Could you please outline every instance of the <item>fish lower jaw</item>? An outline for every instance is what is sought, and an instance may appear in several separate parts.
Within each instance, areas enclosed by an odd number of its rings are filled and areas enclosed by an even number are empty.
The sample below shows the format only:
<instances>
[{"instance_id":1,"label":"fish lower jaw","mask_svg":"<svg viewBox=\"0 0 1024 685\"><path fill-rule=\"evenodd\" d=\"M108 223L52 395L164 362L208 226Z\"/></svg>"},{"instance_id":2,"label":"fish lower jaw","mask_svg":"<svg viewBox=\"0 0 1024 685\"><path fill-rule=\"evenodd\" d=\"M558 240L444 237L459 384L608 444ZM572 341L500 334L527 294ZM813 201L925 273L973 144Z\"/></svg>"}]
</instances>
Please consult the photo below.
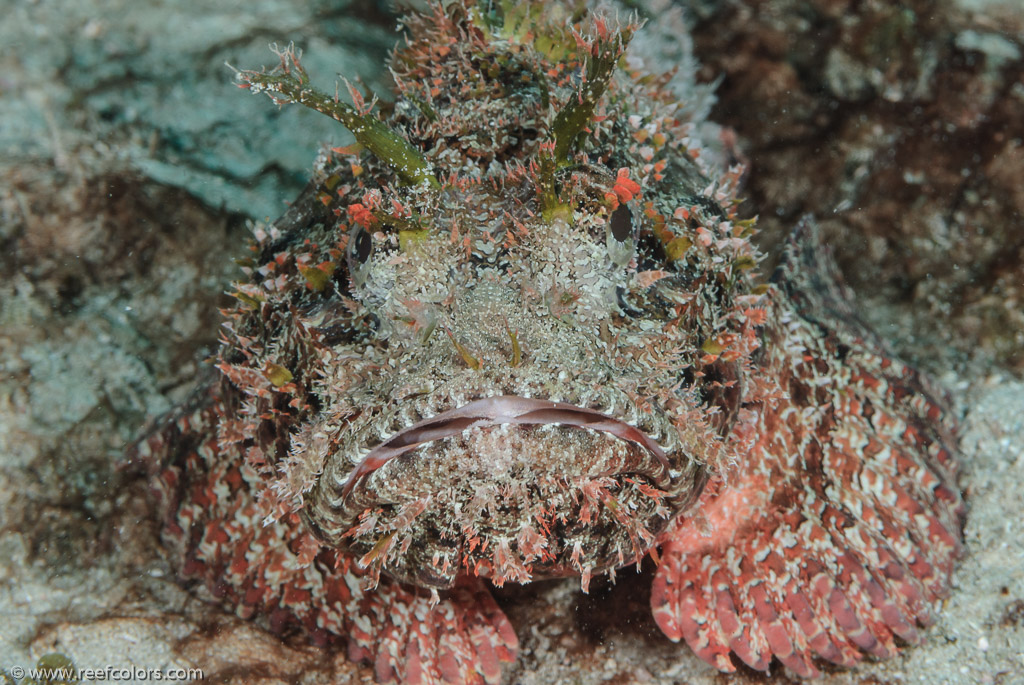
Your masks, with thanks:
<instances>
[{"instance_id":1,"label":"fish lower jaw","mask_svg":"<svg viewBox=\"0 0 1024 685\"><path fill-rule=\"evenodd\" d=\"M557 402L514 396L498 396L472 401L401 430L370 451L357 466L341 474L328 466L307 501L303 516L321 542L355 553L372 582L382 573L419 586L449 588L461 572L486 577L496 584L576 575L586 587L592 575L638 562L682 504L695 500L708 476L704 467L677 452L666 451L648 435L629 423L593 410Z\"/></svg>"}]
</instances>

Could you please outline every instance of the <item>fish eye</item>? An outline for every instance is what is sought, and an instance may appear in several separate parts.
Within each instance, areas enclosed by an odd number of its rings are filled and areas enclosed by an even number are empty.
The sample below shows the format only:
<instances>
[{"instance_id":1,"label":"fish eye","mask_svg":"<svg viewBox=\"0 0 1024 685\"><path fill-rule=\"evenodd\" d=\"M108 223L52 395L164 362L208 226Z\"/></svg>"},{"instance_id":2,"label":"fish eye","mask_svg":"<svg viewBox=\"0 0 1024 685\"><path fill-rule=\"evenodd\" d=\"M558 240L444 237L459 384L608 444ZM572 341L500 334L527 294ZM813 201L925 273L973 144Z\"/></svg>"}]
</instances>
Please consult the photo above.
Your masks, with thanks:
<instances>
[{"instance_id":1,"label":"fish eye","mask_svg":"<svg viewBox=\"0 0 1024 685\"><path fill-rule=\"evenodd\" d=\"M359 263L365 263L368 259L372 250L372 240L368 232L361 229L355 237L353 255Z\"/></svg>"},{"instance_id":2,"label":"fish eye","mask_svg":"<svg viewBox=\"0 0 1024 685\"><path fill-rule=\"evenodd\" d=\"M634 228L632 213L626 204L621 204L612 212L607 225L607 248L612 261L619 266L624 266L629 263L634 254L635 248Z\"/></svg>"},{"instance_id":3,"label":"fish eye","mask_svg":"<svg viewBox=\"0 0 1024 685\"><path fill-rule=\"evenodd\" d=\"M366 280L369 270L371 256L373 252L373 239L369 232L363 228L359 228L351 238L348 244L348 260L350 276L354 285L361 286Z\"/></svg>"},{"instance_id":4,"label":"fish eye","mask_svg":"<svg viewBox=\"0 0 1024 685\"><path fill-rule=\"evenodd\" d=\"M632 214L627 205L622 204L617 207L610 217L610 229L616 241L623 242L632 237Z\"/></svg>"}]
</instances>

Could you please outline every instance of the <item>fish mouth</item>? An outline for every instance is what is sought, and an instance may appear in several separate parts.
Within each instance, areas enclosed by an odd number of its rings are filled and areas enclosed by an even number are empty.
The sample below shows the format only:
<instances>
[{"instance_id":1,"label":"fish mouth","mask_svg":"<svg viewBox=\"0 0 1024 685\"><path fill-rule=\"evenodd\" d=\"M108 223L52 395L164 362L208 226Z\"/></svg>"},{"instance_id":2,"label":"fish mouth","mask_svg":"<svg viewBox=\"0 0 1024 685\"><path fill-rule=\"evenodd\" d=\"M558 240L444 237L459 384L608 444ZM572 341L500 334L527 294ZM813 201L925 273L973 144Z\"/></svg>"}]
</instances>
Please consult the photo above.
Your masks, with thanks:
<instances>
[{"instance_id":1,"label":"fish mouth","mask_svg":"<svg viewBox=\"0 0 1024 685\"><path fill-rule=\"evenodd\" d=\"M329 458L307 498L301 515L314 535L323 543L353 555L371 585L383 573L405 583L438 589L451 587L460 573L487 577L499 585L506 581L523 582L544 578L579 576L585 590L592 575L641 561L674 515L698 497L709 475L707 465L689 456L680 444L667 417L634 422L571 403L514 395L498 395L472 400L396 431L358 458L339 452Z\"/></svg>"},{"instance_id":2,"label":"fish mouth","mask_svg":"<svg viewBox=\"0 0 1024 685\"><path fill-rule=\"evenodd\" d=\"M595 410L561 402L511 395L501 395L476 400L421 421L397 433L371 450L351 473L341 492L347 497L359 481L394 458L428 443L462 433L468 430L503 424L518 425L540 425L557 424L607 433L646 449L663 468L664 472L656 477L659 482L665 480L671 467L667 455L657 442L638 428L624 421Z\"/></svg>"}]
</instances>

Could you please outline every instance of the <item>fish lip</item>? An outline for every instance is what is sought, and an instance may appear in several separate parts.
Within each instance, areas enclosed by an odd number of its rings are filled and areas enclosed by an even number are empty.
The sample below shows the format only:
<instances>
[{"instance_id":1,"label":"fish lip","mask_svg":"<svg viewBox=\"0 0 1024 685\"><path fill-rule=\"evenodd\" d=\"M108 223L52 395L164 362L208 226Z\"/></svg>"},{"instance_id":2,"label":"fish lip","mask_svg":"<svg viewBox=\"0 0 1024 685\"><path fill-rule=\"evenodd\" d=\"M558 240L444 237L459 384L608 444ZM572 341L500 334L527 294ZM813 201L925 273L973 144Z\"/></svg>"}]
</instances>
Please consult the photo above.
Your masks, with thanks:
<instances>
[{"instance_id":1,"label":"fish lip","mask_svg":"<svg viewBox=\"0 0 1024 685\"><path fill-rule=\"evenodd\" d=\"M623 420L594 410L568 403L511 395L499 395L474 400L420 421L394 434L368 452L350 473L342 489L342 497L346 499L359 482L394 458L428 443L456 435L472 428L504 424L533 425L558 424L608 433L647 450L662 467L661 477L668 481L671 466L667 455L658 443L643 431Z\"/></svg>"}]
</instances>

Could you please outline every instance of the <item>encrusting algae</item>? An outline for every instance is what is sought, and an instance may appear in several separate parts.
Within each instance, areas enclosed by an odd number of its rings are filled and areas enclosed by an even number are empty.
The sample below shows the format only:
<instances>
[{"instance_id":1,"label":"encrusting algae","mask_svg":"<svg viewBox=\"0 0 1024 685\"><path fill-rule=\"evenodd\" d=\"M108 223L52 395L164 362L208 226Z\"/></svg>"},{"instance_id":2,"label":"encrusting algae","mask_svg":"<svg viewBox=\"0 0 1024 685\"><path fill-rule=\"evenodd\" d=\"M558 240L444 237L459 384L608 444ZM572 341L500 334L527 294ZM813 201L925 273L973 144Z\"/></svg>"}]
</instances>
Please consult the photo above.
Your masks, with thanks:
<instances>
[{"instance_id":1,"label":"encrusting algae","mask_svg":"<svg viewBox=\"0 0 1024 685\"><path fill-rule=\"evenodd\" d=\"M797 228L772 283L759 283L752 222L737 219L736 169L724 174L703 163L689 111L668 86L670 74L649 73L624 55L638 24L551 4L443 2L405 21L408 43L394 54L395 104L385 117L351 87L352 106L313 88L294 48L279 50L280 64L273 72L239 71L239 85L283 103L299 102L341 121L358 143L321 155L308 188L279 220L260 231L225 320L215 380L133 449L132 458L149 469L165 515L164 538L185 578L200 578L223 603L278 630L299 624L319 643L345 645L351 659L370 661L380 682L497 682L519 649L515 631L491 595L488 586L574 576L586 592L592 578L652 559L658 565L650 602L659 627L721 671L768 669L775 658L798 676L815 676L824 660L849 667L865 656L892 657L901 642L918 642L960 551L964 508L956 483L957 431L943 392L896 358L857 319L809 220Z\"/></svg>"}]
</instances>

